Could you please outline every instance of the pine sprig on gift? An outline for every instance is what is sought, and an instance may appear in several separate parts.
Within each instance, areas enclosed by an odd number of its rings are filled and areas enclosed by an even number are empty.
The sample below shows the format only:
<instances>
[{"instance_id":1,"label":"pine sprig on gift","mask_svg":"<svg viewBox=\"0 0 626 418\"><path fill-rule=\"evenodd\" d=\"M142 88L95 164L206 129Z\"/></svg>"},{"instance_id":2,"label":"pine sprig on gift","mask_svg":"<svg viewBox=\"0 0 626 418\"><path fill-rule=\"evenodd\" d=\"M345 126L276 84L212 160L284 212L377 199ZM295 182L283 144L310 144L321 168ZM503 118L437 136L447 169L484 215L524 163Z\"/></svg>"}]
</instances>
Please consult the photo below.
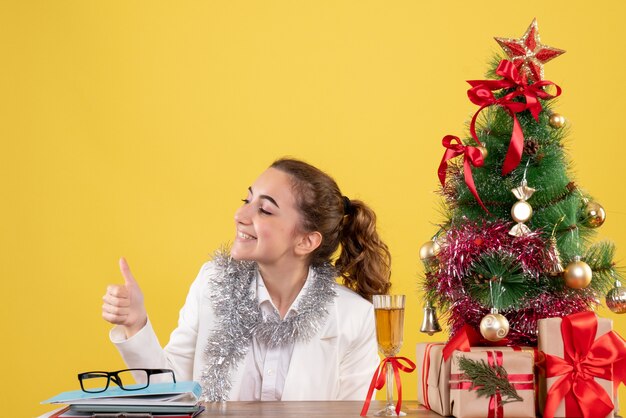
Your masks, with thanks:
<instances>
[{"instance_id":1,"label":"pine sprig on gift","mask_svg":"<svg viewBox=\"0 0 626 418\"><path fill-rule=\"evenodd\" d=\"M487 364L484 360L476 361L463 357L458 357L459 369L471 380L472 385L471 390L476 390L478 396L489 398L496 395L499 390L502 397L501 404L521 401L523 400L518 394L508 380L508 374L502 366L496 365L492 367Z\"/></svg>"}]
</instances>

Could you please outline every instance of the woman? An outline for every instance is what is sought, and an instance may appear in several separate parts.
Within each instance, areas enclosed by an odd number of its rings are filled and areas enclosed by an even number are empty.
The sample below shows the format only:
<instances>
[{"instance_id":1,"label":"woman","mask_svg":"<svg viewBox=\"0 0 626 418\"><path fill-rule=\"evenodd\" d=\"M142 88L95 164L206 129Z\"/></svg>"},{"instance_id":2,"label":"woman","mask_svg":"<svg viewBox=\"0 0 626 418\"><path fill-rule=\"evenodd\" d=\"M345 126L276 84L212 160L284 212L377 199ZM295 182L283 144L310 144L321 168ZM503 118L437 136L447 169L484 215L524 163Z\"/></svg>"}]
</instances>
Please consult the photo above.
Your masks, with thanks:
<instances>
[{"instance_id":1,"label":"woman","mask_svg":"<svg viewBox=\"0 0 626 418\"><path fill-rule=\"evenodd\" d=\"M317 168L298 160L282 159L273 163L248 189L247 198L235 214L236 237L229 254L218 252L213 260L203 265L180 312L178 325L165 348L161 347L148 319L140 289L124 259L119 260L125 284L109 286L104 297L103 319L117 325L109 334L128 366L134 368L172 368L179 380L196 380L202 383L204 401L238 400L361 400L365 398L370 379L378 363L373 307L369 301L372 295L388 293L391 258L387 246L379 239L375 226L375 213L359 200L351 201L341 194L335 181ZM340 245L341 251L333 266L330 261ZM336 285L336 276L342 276L344 286Z\"/></svg>"}]
</instances>

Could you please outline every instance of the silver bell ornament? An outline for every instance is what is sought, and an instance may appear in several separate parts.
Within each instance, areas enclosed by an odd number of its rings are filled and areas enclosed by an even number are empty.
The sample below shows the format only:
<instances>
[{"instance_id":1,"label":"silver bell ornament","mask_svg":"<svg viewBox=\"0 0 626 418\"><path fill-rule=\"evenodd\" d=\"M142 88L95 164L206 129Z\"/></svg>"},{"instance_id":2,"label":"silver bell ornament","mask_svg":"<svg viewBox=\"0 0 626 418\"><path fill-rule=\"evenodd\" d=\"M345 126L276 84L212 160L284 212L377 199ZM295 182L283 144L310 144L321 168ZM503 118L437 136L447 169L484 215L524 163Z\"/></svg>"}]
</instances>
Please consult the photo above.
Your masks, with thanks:
<instances>
[{"instance_id":1,"label":"silver bell ornament","mask_svg":"<svg viewBox=\"0 0 626 418\"><path fill-rule=\"evenodd\" d=\"M427 301L424 307L424 317L421 325L420 332L425 333L431 336L435 333L442 331L441 327L438 322L436 307L432 305L430 301Z\"/></svg>"}]
</instances>

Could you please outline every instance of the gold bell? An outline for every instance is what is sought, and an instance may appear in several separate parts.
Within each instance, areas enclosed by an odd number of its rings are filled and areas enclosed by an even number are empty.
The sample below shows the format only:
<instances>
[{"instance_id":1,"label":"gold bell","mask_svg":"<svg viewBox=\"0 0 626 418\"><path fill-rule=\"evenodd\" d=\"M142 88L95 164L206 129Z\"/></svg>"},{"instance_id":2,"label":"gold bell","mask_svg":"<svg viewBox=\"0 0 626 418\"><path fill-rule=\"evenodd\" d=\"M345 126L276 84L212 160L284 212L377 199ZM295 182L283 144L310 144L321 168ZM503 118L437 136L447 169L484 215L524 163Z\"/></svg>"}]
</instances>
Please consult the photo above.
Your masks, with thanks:
<instances>
[{"instance_id":1,"label":"gold bell","mask_svg":"<svg viewBox=\"0 0 626 418\"><path fill-rule=\"evenodd\" d=\"M442 331L437 318L436 307L432 305L430 301L427 301L424 307L424 316L422 324L419 332L426 333L431 336L435 333Z\"/></svg>"}]
</instances>

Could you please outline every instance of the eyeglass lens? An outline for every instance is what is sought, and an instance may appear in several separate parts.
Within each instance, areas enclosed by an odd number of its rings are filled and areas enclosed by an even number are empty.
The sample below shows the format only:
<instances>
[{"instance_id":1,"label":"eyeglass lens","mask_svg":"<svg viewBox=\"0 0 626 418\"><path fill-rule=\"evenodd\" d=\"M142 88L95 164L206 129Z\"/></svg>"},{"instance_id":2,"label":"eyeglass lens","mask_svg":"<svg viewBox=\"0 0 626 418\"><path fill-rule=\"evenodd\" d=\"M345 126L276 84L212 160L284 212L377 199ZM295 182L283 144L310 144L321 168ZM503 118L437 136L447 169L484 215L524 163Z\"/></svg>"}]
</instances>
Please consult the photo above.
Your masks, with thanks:
<instances>
[{"instance_id":1,"label":"eyeglass lens","mask_svg":"<svg viewBox=\"0 0 626 418\"><path fill-rule=\"evenodd\" d=\"M106 389L108 385L109 378L108 373L102 372L91 372L87 373L83 373L80 377L80 381L83 391L90 392L100 392Z\"/></svg>"},{"instance_id":2,"label":"eyeglass lens","mask_svg":"<svg viewBox=\"0 0 626 418\"><path fill-rule=\"evenodd\" d=\"M173 372L168 369L153 369L149 370L141 369L128 369L110 373L104 372L88 372L80 374L79 378L83 392L96 393L105 391L112 382L124 390L137 390L147 388L151 380L159 381L176 381ZM162 373L171 374L170 376L155 376L151 379L149 376Z\"/></svg>"},{"instance_id":3,"label":"eyeglass lens","mask_svg":"<svg viewBox=\"0 0 626 418\"><path fill-rule=\"evenodd\" d=\"M149 385L148 378L148 374L145 370L139 369L132 370L123 370L116 373L110 377L111 381L122 389L131 390L136 390L145 388ZM108 373L94 372L86 373L81 376L81 382L83 391L95 393L104 391L110 385ZM137 381L142 383L136 383Z\"/></svg>"}]
</instances>

